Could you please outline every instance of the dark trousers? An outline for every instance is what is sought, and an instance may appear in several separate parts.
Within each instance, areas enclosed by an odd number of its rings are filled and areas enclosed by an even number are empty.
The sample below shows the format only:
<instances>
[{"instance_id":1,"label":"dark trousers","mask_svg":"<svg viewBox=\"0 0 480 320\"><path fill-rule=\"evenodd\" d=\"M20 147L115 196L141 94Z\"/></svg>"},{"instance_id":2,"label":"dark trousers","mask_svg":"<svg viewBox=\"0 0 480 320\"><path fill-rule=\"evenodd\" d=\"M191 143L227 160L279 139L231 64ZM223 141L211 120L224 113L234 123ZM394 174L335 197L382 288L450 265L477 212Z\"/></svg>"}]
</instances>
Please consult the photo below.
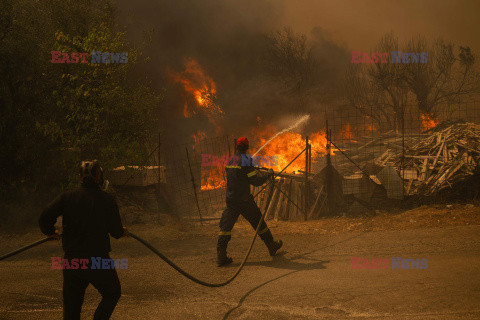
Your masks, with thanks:
<instances>
[{"instance_id":1,"label":"dark trousers","mask_svg":"<svg viewBox=\"0 0 480 320\"><path fill-rule=\"evenodd\" d=\"M117 273L115 269L63 269L63 276L64 280L63 285L64 315L64 320L80 320L80 315L86 288L91 283L98 291L101 295L102 299L95 312L93 320L100 320L109 319L121 295L121 285Z\"/></svg>"},{"instance_id":2,"label":"dark trousers","mask_svg":"<svg viewBox=\"0 0 480 320\"><path fill-rule=\"evenodd\" d=\"M260 210L256 204L252 195L245 201L231 202L227 202L227 208L223 211L220 223L220 231L217 246L220 249L225 250L231 238L231 231L239 216L242 215L251 225L255 230L260 222L262 214ZM259 231L259 236L265 243L269 243L273 241L273 237L265 222L263 221Z\"/></svg>"}]
</instances>

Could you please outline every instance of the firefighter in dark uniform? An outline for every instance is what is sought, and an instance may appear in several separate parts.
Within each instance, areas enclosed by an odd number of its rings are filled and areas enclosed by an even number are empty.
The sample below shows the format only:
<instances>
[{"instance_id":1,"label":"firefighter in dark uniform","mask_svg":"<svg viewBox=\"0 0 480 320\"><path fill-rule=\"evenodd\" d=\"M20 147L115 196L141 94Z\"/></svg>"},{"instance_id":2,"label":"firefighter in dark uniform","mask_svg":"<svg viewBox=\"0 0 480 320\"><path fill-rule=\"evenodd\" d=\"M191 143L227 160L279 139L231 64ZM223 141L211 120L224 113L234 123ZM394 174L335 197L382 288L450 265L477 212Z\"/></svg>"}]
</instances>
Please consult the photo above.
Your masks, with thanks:
<instances>
[{"instance_id":1,"label":"firefighter in dark uniform","mask_svg":"<svg viewBox=\"0 0 480 320\"><path fill-rule=\"evenodd\" d=\"M245 154L249 146L248 138L242 137L236 140L236 155L230 159L226 167L227 187L226 203L227 207L223 213L220 222L220 229L217 247L217 262L218 266L223 266L232 263L232 259L227 256L227 245L231 238L231 232L240 214L250 223L255 230L260 222L262 214L255 202L253 196L250 192L250 185L259 186L265 183L270 177L273 178L273 171L268 175L263 175L251 165L251 159L248 159ZM264 220L259 230L259 236L265 243L271 256L275 255L282 245L282 241L274 241L273 237Z\"/></svg>"},{"instance_id":2,"label":"firefighter in dark uniform","mask_svg":"<svg viewBox=\"0 0 480 320\"><path fill-rule=\"evenodd\" d=\"M117 204L114 198L99 187L103 182L103 172L97 161L83 161L80 168L81 187L76 190L65 192L55 199L42 213L39 219L40 228L43 233L53 239L60 239L59 233L54 226L58 217L62 215L62 245L65 253L64 258L70 261L74 259L88 259L87 268L63 269L63 295L64 319L71 320L79 320L85 292L87 285L91 284L101 293L102 299L94 314L94 320L109 319L121 295L121 286L115 268L91 269L91 257L109 259L109 254L111 250L109 234L117 239L128 235L127 230L122 225Z\"/></svg>"}]
</instances>

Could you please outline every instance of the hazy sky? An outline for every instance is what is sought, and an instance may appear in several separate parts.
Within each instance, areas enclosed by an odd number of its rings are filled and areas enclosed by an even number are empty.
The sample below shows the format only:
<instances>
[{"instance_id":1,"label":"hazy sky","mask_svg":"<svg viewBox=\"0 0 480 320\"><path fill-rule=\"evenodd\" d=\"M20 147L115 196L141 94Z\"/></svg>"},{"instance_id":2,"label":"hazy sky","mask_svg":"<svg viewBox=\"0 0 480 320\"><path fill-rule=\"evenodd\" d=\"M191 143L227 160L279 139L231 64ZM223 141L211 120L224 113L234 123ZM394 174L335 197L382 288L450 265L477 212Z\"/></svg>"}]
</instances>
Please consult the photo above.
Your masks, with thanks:
<instances>
[{"instance_id":1,"label":"hazy sky","mask_svg":"<svg viewBox=\"0 0 480 320\"><path fill-rule=\"evenodd\" d=\"M429 38L440 36L453 41L459 45L469 45L476 53L480 52L480 1L476 0L411 0L405 1L393 0L284 0L283 17L283 23L290 26L299 31L308 32L315 26L319 26L330 32L331 36L336 40L345 42L348 47L355 50L367 50L373 47L383 34L392 30L398 35L401 41L414 35L419 34L425 35Z\"/></svg>"},{"instance_id":2,"label":"hazy sky","mask_svg":"<svg viewBox=\"0 0 480 320\"><path fill-rule=\"evenodd\" d=\"M183 28L182 24L188 23L204 27L206 23L217 24L211 28L220 35L226 29L228 33L234 28L266 30L286 26L291 27L296 31L308 34L314 27L320 27L328 32L334 40L343 43L348 48L354 50L368 50L373 48L383 34L392 31L403 41L414 35L422 34L431 39L440 36L459 45L469 45L476 53L480 52L480 0L310 0L142 0L116 0L120 6L121 25L128 21L136 27L129 26L130 32L140 34L142 30L153 28L159 33L169 32L173 38L179 38L176 29ZM167 19L172 22L167 29L157 21ZM134 14L135 18L124 20L127 12Z\"/></svg>"}]
</instances>

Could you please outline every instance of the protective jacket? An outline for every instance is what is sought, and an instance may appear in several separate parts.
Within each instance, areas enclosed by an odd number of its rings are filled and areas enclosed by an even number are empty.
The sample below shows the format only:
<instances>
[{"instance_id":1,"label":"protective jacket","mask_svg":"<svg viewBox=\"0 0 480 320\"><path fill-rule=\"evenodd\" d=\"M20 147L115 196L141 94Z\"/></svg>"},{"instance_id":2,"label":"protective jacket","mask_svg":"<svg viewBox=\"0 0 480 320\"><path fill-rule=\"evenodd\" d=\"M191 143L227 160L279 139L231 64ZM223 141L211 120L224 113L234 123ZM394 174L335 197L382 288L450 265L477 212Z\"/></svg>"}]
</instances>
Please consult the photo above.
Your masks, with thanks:
<instances>
[{"instance_id":1,"label":"protective jacket","mask_svg":"<svg viewBox=\"0 0 480 320\"><path fill-rule=\"evenodd\" d=\"M111 250L109 234L117 239L121 237L124 232L117 204L113 196L105 192L96 184L92 182L90 183L83 183L80 189L65 192L58 197L51 203L47 207L42 213L39 219L40 230L46 235L52 235L55 230L54 225L59 216L63 216L62 223L63 228L62 243L66 256L106 256Z\"/></svg>"},{"instance_id":2,"label":"protective jacket","mask_svg":"<svg viewBox=\"0 0 480 320\"><path fill-rule=\"evenodd\" d=\"M251 159L244 154L237 153L235 156L230 159L226 167L227 185L227 193L226 197L227 205L234 204L248 200L251 195L250 190L250 185L259 186L266 182L269 177L263 175L251 165Z\"/></svg>"}]
</instances>

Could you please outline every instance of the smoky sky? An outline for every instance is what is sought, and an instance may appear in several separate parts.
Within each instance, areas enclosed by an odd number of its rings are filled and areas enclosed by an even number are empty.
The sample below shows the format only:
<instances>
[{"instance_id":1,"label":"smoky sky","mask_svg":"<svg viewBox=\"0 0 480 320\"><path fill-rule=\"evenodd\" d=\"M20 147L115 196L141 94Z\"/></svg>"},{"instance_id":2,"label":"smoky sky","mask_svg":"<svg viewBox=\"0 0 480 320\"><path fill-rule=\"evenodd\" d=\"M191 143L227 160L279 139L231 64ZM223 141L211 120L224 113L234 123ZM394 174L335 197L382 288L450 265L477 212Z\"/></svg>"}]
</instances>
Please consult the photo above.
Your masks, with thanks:
<instances>
[{"instance_id":1,"label":"smoky sky","mask_svg":"<svg viewBox=\"0 0 480 320\"><path fill-rule=\"evenodd\" d=\"M384 33L394 31L401 41L419 34L432 38L440 36L459 45L469 45L476 53L480 48L478 35L480 25L477 16L480 11L480 1L397 1L351 0L347 1L289 0L206 0L202 1L184 0L118 0L118 25L126 27L128 38L134 44L140 45L145 31L153 30L152 41L143 51L151 59L147 65L139 66L138 72L147 75L152 81L152 87L165 95L159 111L163 120L162 126L181 135L188 135L197 129L214 132L206 117L186 120L182 116L182 108L184 101L182 88L171 84L166 77L166 68L182 72L185 58L195 58L217 84L217 102L225 111L222 127L228 127L228 134L244 134L247 128L255 125L259 116L265 122L271 122L289 115L312 113L312 121L322 121L319 116L325 105L333 104L331 97L336 93L336 85L349 61L351 50L371 50ZM285 26L291 27L294 32L305 34L312 43L312 50L321 67L319 73L321 88L308 95L307 99L283 92L281 85L265 77L265 48L268 43L266 36Z\"/></svg>"},{"instance_id":2,"label":"smoky sky","mask_svg":"<svg viewBox=\"0 0 480 320\"><path fill-rule=\"evenodd\" d=\"M469 46L476 52L480 52L480 21L478 17L480 13L480 1L474 0L392 0L388 1L370 0L346 0L330 1L308 0L297 1L291 0L284 2L282 22L287 25L294 25L297 30L307 32L314 26L320 26L331 33L336 41L345 41L352 50L370 50L384 33L392 31L398 36L400 41L404 41L413 36L420 34L430 38L441 37L458 45Z\"/></svg>"}]
</instances>

